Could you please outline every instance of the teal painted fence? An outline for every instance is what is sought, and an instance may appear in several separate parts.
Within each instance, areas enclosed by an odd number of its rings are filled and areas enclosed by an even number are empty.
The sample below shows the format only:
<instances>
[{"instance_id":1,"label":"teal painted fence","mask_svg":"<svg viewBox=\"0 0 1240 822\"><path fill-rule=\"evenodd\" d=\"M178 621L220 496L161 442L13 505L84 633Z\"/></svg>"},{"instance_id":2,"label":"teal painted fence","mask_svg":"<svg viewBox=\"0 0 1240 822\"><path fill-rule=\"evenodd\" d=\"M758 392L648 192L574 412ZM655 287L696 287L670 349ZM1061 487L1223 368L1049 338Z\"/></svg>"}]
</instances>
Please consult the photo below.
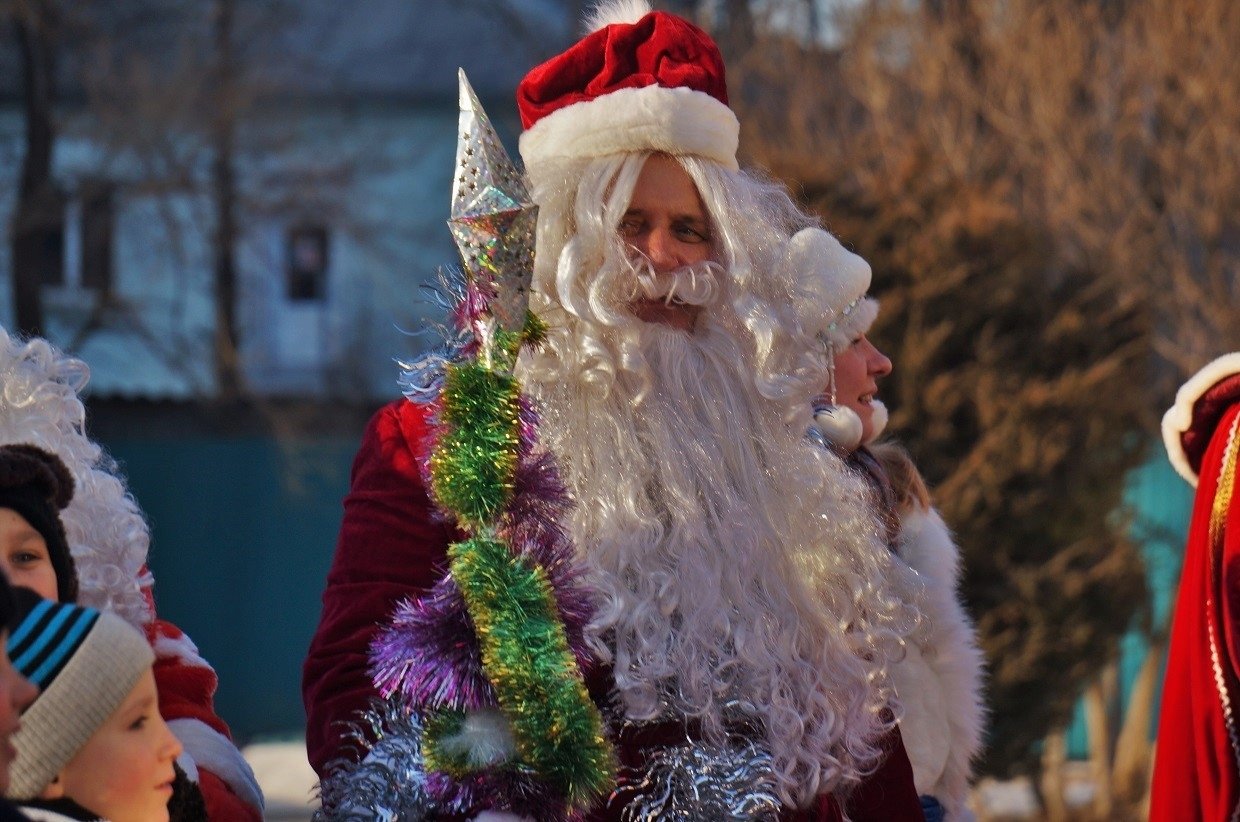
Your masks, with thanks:
<instances>
[{"instance_id":1,"label":"teal painted fence","mask_svg":"<svg viewBox=\"0 0 1240 822\"><path fill-rule=\"evenodd\" d=\"M1132 533L1141 546L1151 595L1151 618L1155 625L1166 625L1171 612L1193 500L1194 490L1171 468L1160 443L1151 449L1153 456L1144 466L1132 474L1125 499L1132 512ZM1145 659L1148 648L1141 634L1133 630L1120 641L1119 683L1121 703L1126 706L1134 679ZM1082 705L1078 704L1075 718L1067 736L1069 755L1074 758L1085 758L1089 753ZM1157 707L1161 694L1161 675L1150 734L1152 738L1157 729Z\"/></svg>"},{"instance_id":2,"label":"teal painted fence","mask_svg":"<svg viewBox=\"0 0 1240 822\"><path fill-rule=\"evenodd\" d=\"M155 576L158 613L187 632L220 675L217 710L241 741L266 736L300 734L305 724L300 692L300 666L319 615L320 595L333 551L356 438L279 444L268 438L123 441L105 443L130 479L132 491L152 523L151 566Z\"/></svg>"}]
</instances>

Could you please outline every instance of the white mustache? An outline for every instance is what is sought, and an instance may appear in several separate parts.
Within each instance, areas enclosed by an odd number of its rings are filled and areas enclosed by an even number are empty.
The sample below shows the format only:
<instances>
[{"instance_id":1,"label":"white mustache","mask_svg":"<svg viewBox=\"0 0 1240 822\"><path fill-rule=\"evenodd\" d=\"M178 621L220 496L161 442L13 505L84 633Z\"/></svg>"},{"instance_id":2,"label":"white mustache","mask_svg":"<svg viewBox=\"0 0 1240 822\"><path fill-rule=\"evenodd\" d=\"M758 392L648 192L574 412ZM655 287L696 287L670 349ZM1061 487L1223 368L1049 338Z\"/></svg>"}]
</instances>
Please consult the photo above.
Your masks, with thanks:
<instances>
[{"instance_id":1,"label":"white mustache","mask_svg":"<svg viewBox=\"0 0 1240 822\"><path fill-rule=\"evenodd\" d=\"M689 305L702 306L712 304L720 296L723 267L715 261L704 261L664 273L655 272L649 261L643 258L632 260L632 286L627 296L628 300L643 298L651 300L661 300L667 305L674 301Z\"/></svg>"}]
</instances>

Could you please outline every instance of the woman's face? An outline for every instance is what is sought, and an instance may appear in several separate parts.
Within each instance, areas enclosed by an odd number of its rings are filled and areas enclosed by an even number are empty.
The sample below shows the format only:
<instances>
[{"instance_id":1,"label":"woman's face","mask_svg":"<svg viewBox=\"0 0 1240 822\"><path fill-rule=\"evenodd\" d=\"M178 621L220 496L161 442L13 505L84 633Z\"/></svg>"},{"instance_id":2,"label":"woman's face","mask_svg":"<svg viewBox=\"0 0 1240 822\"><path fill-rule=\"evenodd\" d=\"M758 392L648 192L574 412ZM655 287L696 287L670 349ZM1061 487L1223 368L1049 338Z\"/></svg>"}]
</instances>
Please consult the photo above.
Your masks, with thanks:
<instances>
[{"instance_id":1,"label":"woman's face","mask_svg":"<svg viewBox=\"0 0 1240 822\"><path fill-rule=\"evenodd\" d=\"M0 508L0 566L12 584L29 588L44 598L58 602L58 589L56 573L44 538L24 517L12 509Z\"/></svg>"},{"instance_id":2,"label":"woman's face","mask_svg":"<svg viewBox=\"0 0 1240 822\"><path fill-rule=\"evenodd\" d=\"M842 350L835 352L834 360L835 387L837 404L848 407L858 415L862 423L862 443L870 441L874 435L874 412L873 403L878 391L877 381L892 371L892 361L871 343L865 335L861 334Z\"/></svg>"},{"instance_id":3,"label":"woman's face","mask_svg":"<svg viewBox=\"0 0 1240 822\"><path fill-rule=\"evenodd\" d=\"M167 804L172 795L175 774L173 763L183 748L167 726L158 709L158 697L153 673L148 669L123 702L61 771L53 790L106 819L140 822L166 822L169 818Z\"/></svg>"}]
</instances>

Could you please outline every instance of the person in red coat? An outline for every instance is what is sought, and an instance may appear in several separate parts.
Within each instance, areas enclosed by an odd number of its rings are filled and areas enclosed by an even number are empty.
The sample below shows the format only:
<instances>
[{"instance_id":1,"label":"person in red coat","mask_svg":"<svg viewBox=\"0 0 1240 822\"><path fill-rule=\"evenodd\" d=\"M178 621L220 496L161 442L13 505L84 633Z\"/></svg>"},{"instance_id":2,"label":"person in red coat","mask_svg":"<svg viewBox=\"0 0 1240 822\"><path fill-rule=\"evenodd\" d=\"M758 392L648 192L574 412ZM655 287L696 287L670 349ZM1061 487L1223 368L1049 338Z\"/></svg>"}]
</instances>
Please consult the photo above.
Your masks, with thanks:
<instances>
[{"instance_id":1,"label":"person in red coat","mask_svg":"<svg viewBox=\"0 0 1240 822\"><path fill-rule=\"evenodd\" d=\"M1240 488L1237 484L1237 467L1240 454L1240 353L1229 353L1208 364L1182 386L1162 422L1164 441L1173 466L1196 490L1170 637L1151 793L1150 819L1156 822L1190 822L1194 820L1231 820L1240 818L1240 739L1236 712L1240 705L1240 524Z\"/></svg>"},{"instance_id":2,"label":"person in red coat","mask_svg":"<svg viewBox=\"0 0 1240 822\"><path fill-rule=\"evenodd\" d=\"M565 523L598 604L584 632L592 659L582 674L603 714L620 763L618 788L589 812L587 819L727 818L837 820L922 820L923 816L895 719L887 670L918 617L887 589L892 561L864 504L865 485L835 456L804 445L808 404L825 379L825 363L787 308L801 272L780 275L776 266L793 231L809 223L782 188L737 167L738 121L728 105L722 60L711 38L686 20L629 3L599 11L590 35L526 75L518 90L522 157L539 214L530 308L548 327L544 344L523 354L515 372L539 413L538 441L559 463L572 507ZM358 798L336 788L353 755L379 759L381 746L351 750L348 721L369 708L376 693L368 671L371 641L402 601L423 597L444 575L456 528L428 493L423 471L436 424L413 371L406 378L411 400L388 405L372 420L356 459L340 536L303 675L309 759L324 779L324 800ZM433 811L435 818L559 818L510 795ZM487 739L489 755L503 748L503 727Z\"/></svg>"}]
</instances>

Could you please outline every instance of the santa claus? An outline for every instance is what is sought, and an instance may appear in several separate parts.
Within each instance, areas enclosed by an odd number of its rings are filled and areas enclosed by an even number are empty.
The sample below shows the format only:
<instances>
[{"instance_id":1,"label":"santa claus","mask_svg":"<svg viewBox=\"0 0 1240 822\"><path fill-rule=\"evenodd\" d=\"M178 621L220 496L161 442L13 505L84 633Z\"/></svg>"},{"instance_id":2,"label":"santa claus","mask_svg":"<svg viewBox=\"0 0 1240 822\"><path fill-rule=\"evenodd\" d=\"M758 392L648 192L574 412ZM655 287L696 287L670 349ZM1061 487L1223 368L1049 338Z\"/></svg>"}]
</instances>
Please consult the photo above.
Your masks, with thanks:
<instances>
[{"instance_id":1,"label":"santa claus","mask_svg":"<svg viewBox=\"0 0 1240 822\"><path fill-rule=\"evenodd\" d=\"M911 773L896 727L887 673L918 615L887 587L895 572L865 498L865 485L834 455L805 445L809 401L824 381L826 363L798 321L810 296L798 272L780 272L787 238L809 222L780 187L737 167L738 121L727 104L722 60L711 38L684 19L627 4L627 10L601 12L589 36L528 74L517 91L524 130L519 143L539 216L531 308L549 328L544 345L524 355L516 370L540 410L542 441L560 462L574 506L567 528L602 604L586 632L595 660L585 679L604 712L621 761L620 784L589 818L824 819L922 819ZM344 521L304 679L310 760L320 771L340 750L340 726L374 694L367 671L367 643L398 601L423 594L442 576L454 525L437 516L417 466L431 425L424 406L402 400L381 410L369 427L355 466ZM475 808L467 816L506 808Z\"/></svg>"}]
</instances>

